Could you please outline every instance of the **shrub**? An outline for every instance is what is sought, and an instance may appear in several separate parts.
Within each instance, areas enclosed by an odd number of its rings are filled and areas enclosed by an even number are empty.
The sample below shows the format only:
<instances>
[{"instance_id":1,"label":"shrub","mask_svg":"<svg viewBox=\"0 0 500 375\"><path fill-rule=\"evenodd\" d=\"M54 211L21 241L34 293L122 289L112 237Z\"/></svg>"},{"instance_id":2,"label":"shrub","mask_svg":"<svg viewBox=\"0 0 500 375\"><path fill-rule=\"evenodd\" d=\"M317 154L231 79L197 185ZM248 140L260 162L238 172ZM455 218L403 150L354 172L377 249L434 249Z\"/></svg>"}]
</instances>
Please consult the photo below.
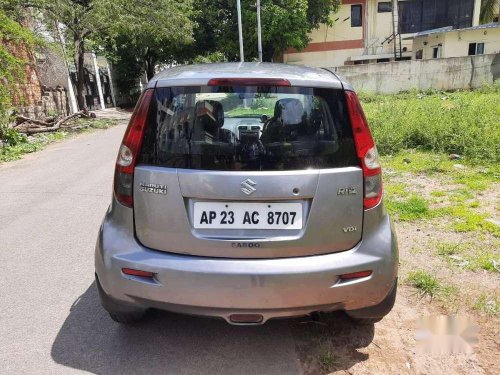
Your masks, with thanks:
<instances>
[{"instance_id":1,"label":"shrub","mask_svg":"<svg viewBox=\"0 0 500 375\"><path fill-rule=\"evenodd\" d=\"M416 288L421 296L425 296L427 295L431 297L435 296L441 287L439 282L436 278L425 271L421 270L410 272L407 278L407 283L412 286Z\"/></svg>"},{"instance_id":2,"label":"shrub","mask_svg":"<svg viewBox=\"0 0 500 375\"><path fill-rule=\"evenodd\" d=\"M416 149L447 153L453 153L461 155L472 161L486 160L492 162L500 162L500 92L500 82L495 85L488 86L476 91L463 91L451 93L433 92L418 93L412 92L393 95L384 95L362 94L360 96L378 148L382 154L392 154L404 149Z\"/></svg>"},{"instance_id":3,"label":"shrub","mask_svg":"<svg viewBox=\"0 0 500 375\"><path fill-rule=\"evenodd\" d=\"M0 125L0 141L10 146L14 146L21 142L25 142L27 141L27 137L25 135L18 132L14 129L3 126Z\"/></svg>"}]
</instances>

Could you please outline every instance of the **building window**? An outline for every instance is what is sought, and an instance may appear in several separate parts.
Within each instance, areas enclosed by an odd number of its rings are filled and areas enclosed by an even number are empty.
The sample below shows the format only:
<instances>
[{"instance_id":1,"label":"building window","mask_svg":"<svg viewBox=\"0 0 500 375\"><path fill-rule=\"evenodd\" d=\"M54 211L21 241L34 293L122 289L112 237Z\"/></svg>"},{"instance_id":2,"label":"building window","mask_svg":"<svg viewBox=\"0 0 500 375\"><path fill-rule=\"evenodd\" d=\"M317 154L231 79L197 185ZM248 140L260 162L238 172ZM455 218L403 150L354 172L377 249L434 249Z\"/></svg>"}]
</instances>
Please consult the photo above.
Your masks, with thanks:
<instances>
[{"instance_id":1,"label":"building window","mask_svg":"<svg viewBox=\"0 0 500 375\"><path fill-rule=\"evenodd\" d=\"M351 5L351 27L361 27L362 25L362 5Z\"/></svg>"},{"instance_id":2,"label":"building window","mask_svg":"<svg viewBox=\"0 0 500 375\"><path fill-rule=\"evenodd\" d=\"M378 5L378 13L383 13L392 12L392 3L390 2L379 2Z\"/></svg>"},{"instance_id":3,"label":"building window","mask_svg":"<svg viewBox=\"0 0 500 375\"><path fill-rule=\"evenodd\" d=\"M419 60L423 59L423 50L421 49L419 50L417 50L415 55L415 59Z\"/></svg>"},{"instance_id":4,"label":"building window","mask_svg":"<svg viewBox=\"0 0 500 375\"><path fill-rule=\"evenodd\" d=\"M442 52L442 46L435 46L437 47L433 47L433 58L441 58Z\"/></svg>"},{"instance_id":5,"label":"building window","mask_svg":"<svg viewBox=\"0 0 500 375\"><path fill-rule=\"evenodd\" d=\"M484 43L470 43L469 46L469 52L468 54L469 56L478 55L484 54Z\"/></svg>"},{"instance_id":6,"label":"building window","mask_svg":"<svg viewBox=\"0 0 500 375\"><path fill-rule=\"evenodd\" d=\"M405 1L398 1L398 7L399 21L401 33L413 33L442 27L451 26L454 28L463 28L472 26L472 21L474 9L474 0L409 0Z\"/></svg>"}]
</instances>

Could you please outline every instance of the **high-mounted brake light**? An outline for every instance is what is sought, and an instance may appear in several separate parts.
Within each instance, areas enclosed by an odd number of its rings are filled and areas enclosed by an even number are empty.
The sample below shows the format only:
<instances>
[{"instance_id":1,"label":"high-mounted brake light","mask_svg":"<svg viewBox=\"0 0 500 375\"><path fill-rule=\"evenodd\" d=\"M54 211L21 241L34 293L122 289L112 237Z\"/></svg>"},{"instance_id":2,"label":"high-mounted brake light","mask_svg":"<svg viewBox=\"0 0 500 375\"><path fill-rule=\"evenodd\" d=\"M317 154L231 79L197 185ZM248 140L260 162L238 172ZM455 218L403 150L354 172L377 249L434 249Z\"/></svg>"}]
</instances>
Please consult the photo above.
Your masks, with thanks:
<instances>
[{"instance_id":1,"label":"high-mounted brake light","mask_svg":"<svg viewBox=\"0 0 500 375\"><path fill-rule=\"evenodd\" d=\"M360 160L362 167L364 179L364 208L369 209L374 207L379 203L382 198L382 183L381 168L377 150L369 128L368 124L357 95L352 91L346 91L347 106L352 127L357 155Z\"/></svg>"},{"instance_id":2,"label":"high-mounted brake light","mask_svg":"<svg viewBox=\"0 0 500 375\"><path fill-rule=\"evenodd\" d=\"M133 203L133 175L135 166L142 142L147 120L148 112L153 95L153 89L148 89L142 94L137 103L129 123L121 144L116 162L114 182L114 193L117 200L122 204L131 207Z\"/></svg>"},{"instance_id":3,"label":"high-mounted brake light","mask_svg":"<svg viewBox=\"0 0 500 375\"><path fill-rule=\"evenodd\" d=\"M209 80L208 86L292 86L288 80L279 78L214 78Z\"/></svg>"}]
</instances>

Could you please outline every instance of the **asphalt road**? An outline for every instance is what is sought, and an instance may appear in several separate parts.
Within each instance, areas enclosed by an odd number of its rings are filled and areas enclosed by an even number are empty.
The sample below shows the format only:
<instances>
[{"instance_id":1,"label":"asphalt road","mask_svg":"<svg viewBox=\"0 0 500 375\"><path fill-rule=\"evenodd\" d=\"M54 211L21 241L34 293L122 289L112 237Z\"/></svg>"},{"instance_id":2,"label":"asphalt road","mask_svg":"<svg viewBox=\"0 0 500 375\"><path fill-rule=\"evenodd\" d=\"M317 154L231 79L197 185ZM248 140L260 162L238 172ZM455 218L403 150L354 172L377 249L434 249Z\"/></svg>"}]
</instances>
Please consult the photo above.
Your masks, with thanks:
<instances>
[{"instance_id":1,"label":"asphalt road","mask_svg":"<svg viewBox=\"0 0 500 375\"><path fill-rule=\"evenodd\" d=\"M184 316L160 312L154 314L146 321L134 327L123 326L113 322L99 304L94 281L94 245L99 225L110 201L114 161L125 126L121 125L110 129L87 134L49 146L45 150L29 155L22 160L0 165L0 374L49 374L84 372L100 374L158 374L293 374L299 372L293 340L286 321L275 321L259 327L233 327L222 321Z\"/></svg>"}]
</instances>

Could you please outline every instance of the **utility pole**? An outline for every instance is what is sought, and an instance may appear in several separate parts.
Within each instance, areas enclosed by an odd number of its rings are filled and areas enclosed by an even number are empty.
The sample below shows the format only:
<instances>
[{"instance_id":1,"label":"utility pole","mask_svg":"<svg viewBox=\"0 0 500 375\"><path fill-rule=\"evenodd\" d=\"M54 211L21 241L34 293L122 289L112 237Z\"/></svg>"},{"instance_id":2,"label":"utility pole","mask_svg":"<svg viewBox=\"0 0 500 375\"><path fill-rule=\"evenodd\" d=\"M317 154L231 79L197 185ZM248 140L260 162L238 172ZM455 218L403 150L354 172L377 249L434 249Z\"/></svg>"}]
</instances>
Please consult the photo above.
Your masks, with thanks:
<instances>
[{"instance_id":1,"label":"utility pole","mask_svg":"<svg viewBox=\"0 0 500 375\"><path fill-rule=\"evenodd\" d=\"M261 19L260 4L260 0L257 0L256 7L257 5L257 17L258 45L258 56L259 62L262 62L263 61L262 52L262 45L261 26Z\"/></svg>"},{"instance_id":2,"label":"utility pole","mask_svg":"<svg viewBox=\"0 0 500 375\"><path fill-rule=\"evenodd\" d=\"M106 108L105 106L102 88L100 77L100 71L97 62L96 54L95 53L91 53L92 58L96 77L96 81L99 99L101 109L103 110Z\"/></svg>"},{"instance_id":3,"label":"utility pole","mask_svg":"<svg viewBox=\"0 0 500 375\"><path fill-rule=\"evenodd\" d=\"M241 9L241 5L240 0L237 0L237 4L238 22L239 44L240 50L240 61L243 62L244 62L244 54L243 43L242 26Z\"/></svg>"},{"instance_id":4,"label":"utility pole","mask_svg":"<svg viewBox=\"0 0 500 375\"><path fill-rule=\"evenodd\" d=\"M67 80L68 92L69 96L70 110L71 114L78 112L78 106L75 95L73 84L71 78L70 70L67 56L66 52L65 41L62 35L60 28L59 22L55 20L54 25L57 31L59 42L61 46L65 65L67 73Z\"/></svg>"}]
</instances>

